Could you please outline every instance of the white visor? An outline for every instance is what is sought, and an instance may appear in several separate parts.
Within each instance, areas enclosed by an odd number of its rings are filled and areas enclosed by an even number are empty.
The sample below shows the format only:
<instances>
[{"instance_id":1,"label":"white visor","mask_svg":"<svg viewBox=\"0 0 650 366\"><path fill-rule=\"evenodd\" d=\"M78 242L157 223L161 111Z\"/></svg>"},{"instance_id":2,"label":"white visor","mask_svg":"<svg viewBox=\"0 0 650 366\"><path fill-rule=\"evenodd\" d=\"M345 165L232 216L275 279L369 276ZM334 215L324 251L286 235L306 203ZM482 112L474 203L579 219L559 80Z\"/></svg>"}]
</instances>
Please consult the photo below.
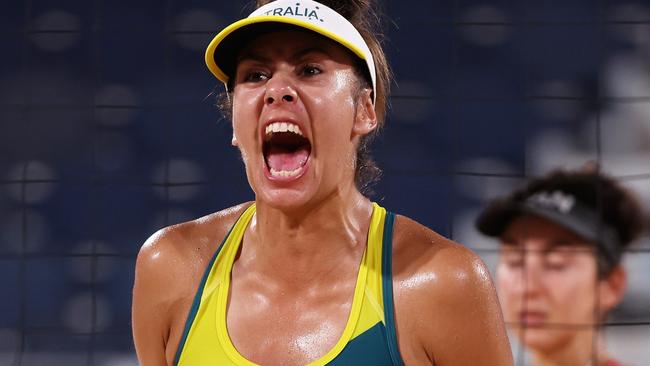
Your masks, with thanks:
<instances>
[{"instance_id":1,"label":"white visor","mask_svg":"<svg viewBox=\"0 0 650 366\"><path fill-rule=\"evenodd\" d=\"M239 50L245 45L246 41L260 35L260 25L287 24L310 30L335 41L349 50L366 63L373 89L373 103L376 96L376 74L374 60L367 44L356 28L344 17L329 7L311 0L277 0L258 8L246 18L238 21L230 25L217 34L207 47L205 55L205 61L210 71L227 86L230 75L235 69L235 59ZM254 28L258 31L250 32Z\"/></svg>"}]
</instances>

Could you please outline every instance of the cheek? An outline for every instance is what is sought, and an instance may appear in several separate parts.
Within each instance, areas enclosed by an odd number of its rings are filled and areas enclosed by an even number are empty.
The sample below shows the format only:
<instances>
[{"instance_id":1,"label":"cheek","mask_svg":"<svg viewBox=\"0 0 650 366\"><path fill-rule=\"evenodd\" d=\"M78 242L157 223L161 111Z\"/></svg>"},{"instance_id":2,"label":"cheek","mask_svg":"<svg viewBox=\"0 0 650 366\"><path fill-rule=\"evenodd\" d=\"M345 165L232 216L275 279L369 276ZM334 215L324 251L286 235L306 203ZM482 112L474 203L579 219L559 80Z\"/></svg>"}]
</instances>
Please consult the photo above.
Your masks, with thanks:
<instances>
[{"instance_id":1,"label":"cheek","mask_svg":"<svg viewBox=\"0 0 650 366\"><path fill-rule=\"evenodd\" d=\"M595 300L594 296L596 283L594 278L579 272L569 273L562 276L549 276L549 291L557 310L566 316L568 321L579 322L592 322Z\"/></svg>"},{"instance_id":2,"label":"cheek","mask_svg":"<svg viewBox=\"0 0 650 366\"><path fill-rule=\"evenodd\" d=\"M351 139L355 113L355 101L351 92L350 81L344 77L335 78L329 93L309 93L314 96L305 103L310 115L314 120L312 126L314 134L314 143L317 147L314 151L315 155L322 157L324 156L319 154L326 150L327 160L332 160L334 164L349 166L354 164L353 158L355 147Z\"/></svg>"},{"instance_id":3,"label":"cheek","mask_svg":"<svg viewBox=\"0 0 650 366\"><path fill-rule=\"evenodd\" d=\"M239 141L240 145L250 143L250 136L254 137L258 121L258 117L260 113L260 102L261 98L259 92L254 92L250 91L244 92L239 92L235 91L233 95L233 105L232 116L233 130L235 135Z\"/></svg>"},{"instance_id":4,"label":"cheek","mask_svg":"<svg viewBox=\"0 0 650 366\"><path fill-rule=\"evenodd\" d=\"M496 272L496 284L499 297L504 311L510 311L521 298L521 294L516 291L516 286L518 286L518 280L515 274L499 265Z\"/></svg>"},{"instance_id":5,"label":"cheek","mask_svg":"<svg viewBox=\"0 0 650 366\"><path fill-rule=\"evenodd\" d=\"M312 104L316 107L326 109L326 113L334 120L338 119L339 123L345 121L352 121L351 117L355 110L353 91L355 90L357 81L349 71L338 71L329 81L326 86L320 85L315 86L316 90L309 93ZM323 88L328 89L327 93L322 92Z\"/></svg>"},{"instance_id":6,"label":"cheek","mask_svg":"<svg viewBox=\"0 0 650 366\"><path fill-rule=\"evenodd\" d=\"M338 94L343 94L349 97L350 100L352 100L353 91L357 88L358 83L359 83L354 75L351 71L347 71L343 72L339 72L334 79L334 83L333 90Z\"/></svg>"},{"instance_id":7,"label":"cheek","mask_svg":"<svg viewBox=\"0 0 650 366\"><path fill-rule=\"evenodd\" d=\"M234 120L238 114L244 116L259 113L263 104L264 92L263 88L258 87L256 88L248 88L243 86L236 87L232 95L233 117Z\"/></svg>"}]
</instances>

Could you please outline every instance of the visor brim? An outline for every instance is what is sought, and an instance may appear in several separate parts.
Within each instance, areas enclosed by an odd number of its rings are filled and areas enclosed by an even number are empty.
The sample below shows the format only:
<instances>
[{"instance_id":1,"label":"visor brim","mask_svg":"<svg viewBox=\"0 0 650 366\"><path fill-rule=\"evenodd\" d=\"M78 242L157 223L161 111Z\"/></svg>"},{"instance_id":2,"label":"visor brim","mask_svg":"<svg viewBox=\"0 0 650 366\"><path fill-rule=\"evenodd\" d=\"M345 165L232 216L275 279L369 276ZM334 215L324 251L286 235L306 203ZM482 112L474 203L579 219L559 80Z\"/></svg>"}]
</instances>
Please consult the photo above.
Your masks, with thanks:
<instances>
[{"instance_id":1,"label":"visor brim","mask_svg":"<svg viewBox=\"0 0 650 366\"><path fill-rule=\"evenodd\" d=\"M479 217L476 222L476 226L480 232L486 235L494 237L500 237L505 232L512 221L519 216L528 215L536 216L549 221L574 233L588 241L598 241L597 234L591 224L583 218L549 209L527 205L525 203L499 202L488 207Z\"/></svg>"},{"instance_id":2,"label":"visor brim","mask_svg":"<svg viewBox=\"0 0 650 366\"><path fill-rule=\"evenodd\" d=\"M316 26L311 23L287 17L269 16L259 16L251 18L246 18L232 24L217 34L207 47L205 55L205 62L210 71L222 82L226 85L234 73L236 66L236 59L238 54L244 46L256 37L277 30L287 29L308 30L329 38L349 50L362 60L366 61L363 52L349 42L324 28Z\"/></svg>"}]
</instances>

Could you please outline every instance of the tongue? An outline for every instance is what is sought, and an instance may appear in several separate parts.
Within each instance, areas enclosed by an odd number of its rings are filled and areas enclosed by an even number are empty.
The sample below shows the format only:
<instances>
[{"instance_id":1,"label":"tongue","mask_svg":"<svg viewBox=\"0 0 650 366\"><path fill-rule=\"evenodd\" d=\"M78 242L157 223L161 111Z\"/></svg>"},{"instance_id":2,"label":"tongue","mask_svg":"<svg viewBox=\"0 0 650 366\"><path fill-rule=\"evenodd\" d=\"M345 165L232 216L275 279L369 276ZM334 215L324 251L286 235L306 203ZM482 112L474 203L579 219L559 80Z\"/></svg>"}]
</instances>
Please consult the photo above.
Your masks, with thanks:
<instances>
[{"instance_id":1,"label":"tongue","mask_svg":"<svg viewBox=\"0 0 650 366\"><path fill-rule=\"evenodd\" d=\"M284 148L276 146L272 146L267 153L267 162L268 166L276 171L291 171L301 167L306 163L309 155L309 151L306 146L293 150L288 150Z\"/></svg>"}]
</instances>

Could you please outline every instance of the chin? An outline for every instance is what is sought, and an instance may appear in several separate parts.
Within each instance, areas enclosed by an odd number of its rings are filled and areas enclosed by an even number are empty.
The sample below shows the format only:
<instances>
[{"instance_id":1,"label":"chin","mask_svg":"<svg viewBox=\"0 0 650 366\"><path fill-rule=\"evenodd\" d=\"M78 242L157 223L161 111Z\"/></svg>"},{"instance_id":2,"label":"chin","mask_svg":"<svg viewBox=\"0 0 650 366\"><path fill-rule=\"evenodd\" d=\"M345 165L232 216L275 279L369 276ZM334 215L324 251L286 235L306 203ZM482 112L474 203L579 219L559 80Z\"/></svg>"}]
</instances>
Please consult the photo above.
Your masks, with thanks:
<instances>
[{"instance_id":1,"label":"chin","mask_svg":"<svg viewBox=\"0 0 650 366\"><path fill-rule=\"evenodd\" d=\"M532 351L542 353L550 353L557 349L562 347L570 341L571 337L570 333L565 329L533 328L526 328L525 330L521 328L517 330L518 337L521 343Z\"/></svg>"},{"instance_id":2,"label":"chin","mask_svg":"<svg viewBox=\"0 0 650 366\"><path fill-rule=\"evenodd\" d=\"M301 189L281 188L265 188L267 189L262 189L256 192L256 201L281 211L293 211L298 210L308 205L313 196Z\"/></svg>"}]
</instances>

